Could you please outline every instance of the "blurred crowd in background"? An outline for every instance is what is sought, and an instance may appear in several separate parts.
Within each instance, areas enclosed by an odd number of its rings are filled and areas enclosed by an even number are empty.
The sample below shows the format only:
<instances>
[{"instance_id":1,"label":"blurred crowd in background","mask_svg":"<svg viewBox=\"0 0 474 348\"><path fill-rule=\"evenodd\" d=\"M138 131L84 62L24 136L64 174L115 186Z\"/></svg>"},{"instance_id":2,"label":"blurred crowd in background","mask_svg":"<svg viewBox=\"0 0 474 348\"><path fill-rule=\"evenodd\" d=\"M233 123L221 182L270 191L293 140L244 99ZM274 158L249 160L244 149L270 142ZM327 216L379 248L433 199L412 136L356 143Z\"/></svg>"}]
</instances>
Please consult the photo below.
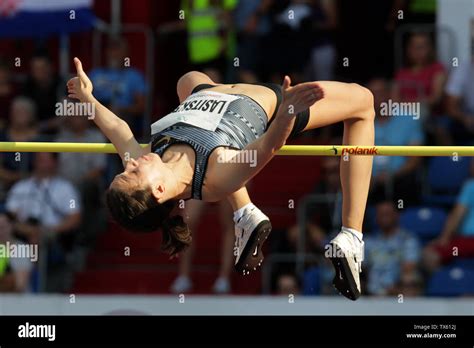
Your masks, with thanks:
<instances>
[{"instance_id":1,"label":"blurred crowd in background","mask_svg":"<svg viewBox=\"0 0 474 348\"><path fill-rule=\"evenodd\" d=\"M435 15L436 0L351 1L323 0L189 0L178 5L185 15L162 23L156 33L159 43L176 49L163 55L171 64L166 67L175 77L189 70L200 70L219 83L281 82L286 73L295 83L314 80L335 80L361 83L373 91L377 116L375 123L376 145L474 145L474 59L447 67L437 59ZM366 294L381 296L403 294L407 296L474 294L474 162L453 153L453 157L375 157L372 182L365 222L366 243L363 279ZM75 272L81 269L100 232L106 229L107 220L102 195L111 177L121 169L117 156L79 153L1 153L0 158L0 176L2 211L0 215L0 243L37 243L48 252L41 253L48 282L41 284L39 265L0 259L0 291L67 291L72 286ZM2 51L0 62L0 141L106 142L99 130L85 117L57 117L56 104L65 98L65 82L71 76L62 76L45 46L39 43L33 56L29 57L27 74L16 74L12 57ZM340 208L339 157L321 158L321 177L309 194L332 198L326 203L309 204L304 222L273 232L266 254L297 254L299 236L306 235L305 253L314 256L305 261L303 272L296 272L295 260L281 261L272 270L272 292L280 294L334 295L330 285L332 277L330 265L324 257L326 243L340 227ZM151 121L145 117L146 100L152 80L157 81L153 97L157 100L153 110L170 110L176 105L175 86L159 83L161 70L156 68L156 76L147 76L139 68L126 64L130 43L125 36L112 35L103 46L104 63L88 71L96 98L129 123L138 138L147 140L144 130ZM223 239L220 271L212 290L216 293L232 293L233 226L229 207L222 203L219 209ZM191 249L181 257L178 274L169 291L180 293L193 289ZM301 143L341 144L342 128L341 124L302 134ZM419 108L419 113L384 114L382 109L391 103L412 103ZM401 60L397 60L398 51L394 47L395 34L401 22L415 24L403 35ZM205 209L203 204L192 203L187 207L192 229ZM449 288L452 278L467 280L456 291ZM167 112L158 112L158 118Z\"/></svg>"}]
</instances>

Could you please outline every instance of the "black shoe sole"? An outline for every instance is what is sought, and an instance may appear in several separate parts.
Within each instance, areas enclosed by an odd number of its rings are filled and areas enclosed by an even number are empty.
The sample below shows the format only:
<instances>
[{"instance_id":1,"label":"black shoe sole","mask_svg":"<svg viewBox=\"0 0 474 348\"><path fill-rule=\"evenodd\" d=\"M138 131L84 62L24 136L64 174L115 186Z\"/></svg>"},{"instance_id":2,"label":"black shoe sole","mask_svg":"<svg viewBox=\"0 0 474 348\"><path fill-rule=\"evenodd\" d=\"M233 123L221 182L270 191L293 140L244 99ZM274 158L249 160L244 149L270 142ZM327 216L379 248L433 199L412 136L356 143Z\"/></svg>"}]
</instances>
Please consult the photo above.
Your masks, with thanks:
<instances>
[{"instance_id":1,"label":"black shoe sole","mask_svg":"<svg viewBox=\"0 0 474 348\"><path fill-rule=\"evenodd\" d=\"M333 285L338 292L349 299L355 301L362 295L358 289L347 260L347 258L343 257L329 257L335 269L335 275L333 281ZM331 249L334 255L344 255L343 251L335 244L331 242Z\"/></svg>"},{"instance_id":2,"label":"black shoe sole","mask_svg":"<svg viewBox=\"0 0 474 348\"><path fill-rule=\"evenodd\" d=\"M264 257L262 250L262 247L265 241L268 237L272 229L271 223L268 219L259 223L252 233L243 251L239 260L235 266L236 271L241 274L246 275L253 271L257 270L260 265L262 264ZM254 252L257 247L257 253L255 254Z\"/></svg>"}]
</instances>

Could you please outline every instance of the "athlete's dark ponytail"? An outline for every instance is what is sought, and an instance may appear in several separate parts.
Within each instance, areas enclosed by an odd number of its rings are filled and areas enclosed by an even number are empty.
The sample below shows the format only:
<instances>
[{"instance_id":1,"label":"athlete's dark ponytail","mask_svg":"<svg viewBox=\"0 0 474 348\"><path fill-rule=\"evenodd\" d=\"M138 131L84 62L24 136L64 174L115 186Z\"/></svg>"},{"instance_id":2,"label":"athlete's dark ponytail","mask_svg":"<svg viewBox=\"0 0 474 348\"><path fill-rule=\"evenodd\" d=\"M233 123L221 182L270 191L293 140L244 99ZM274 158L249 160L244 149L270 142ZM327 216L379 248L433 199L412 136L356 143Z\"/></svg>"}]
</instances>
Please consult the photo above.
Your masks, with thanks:
<instances>
[{"instance_id":1,"label":"athlete's dark ponytail","mask_svg":"<svg viewBox=\"0 0 474 348\"><path fill-rule=\"evenodd\" d=\"M184 250L191 244L192 238L190 230L188 226L185 222L182 216L178 215L165 219L162 225L163 229L162 236L162 241L161 250L168 253L172 256Z\"/></svg>"},{"instance_id":2,"label":"athlete's dark ponytail","mask_svg":"<svg viewBox=\"0 0 474 348\"><path fill-rule=\"evenodd\" d=\"M170 200L162 204L158 203L149 190L139 190L129 193L113 188L109 188L106 193L106 201L109 211L116 222L120 225L128 230L135 232L153 232L162 229L162 243L161 250L168 253L172 256L186 249L190 244L192 239L190 230L182 217L178 215L169 217L176 204L176 200Z\"/></svg>"}]
</instances>

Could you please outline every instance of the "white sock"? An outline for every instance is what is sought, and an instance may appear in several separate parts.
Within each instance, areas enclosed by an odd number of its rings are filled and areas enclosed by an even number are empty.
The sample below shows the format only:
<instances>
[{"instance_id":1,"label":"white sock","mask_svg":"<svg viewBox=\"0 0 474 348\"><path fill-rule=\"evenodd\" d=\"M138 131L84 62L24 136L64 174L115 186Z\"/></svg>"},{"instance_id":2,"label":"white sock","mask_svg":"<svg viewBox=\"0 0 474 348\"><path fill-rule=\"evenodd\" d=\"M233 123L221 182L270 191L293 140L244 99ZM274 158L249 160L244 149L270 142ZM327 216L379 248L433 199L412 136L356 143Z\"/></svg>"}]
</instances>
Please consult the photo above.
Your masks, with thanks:
<instances>
[{"instance_id":1,"label":"white sock","mask_svg":"<svg viewBox=\"0 0 474 348\"><path fill-rule=\"evenodd\" d=\"M239 219L243 216L245 210L250 209L256 206L252 203L251 202L246 205L235 211L233 215L233 219L234 223L237 223Z\"/></svg>"},{"instance_id":2,"label":"white sock","mask_svg":"<svg viewBox=\"0 0 474 348\"><path fill-rule=\"evenodd\" d=\"M346 226L342 226L341 231L349 232L350 233L360 242L362 242L363 238L363 234L360 232L354 229L345 227Z\"/></svg>"}]
</instances>

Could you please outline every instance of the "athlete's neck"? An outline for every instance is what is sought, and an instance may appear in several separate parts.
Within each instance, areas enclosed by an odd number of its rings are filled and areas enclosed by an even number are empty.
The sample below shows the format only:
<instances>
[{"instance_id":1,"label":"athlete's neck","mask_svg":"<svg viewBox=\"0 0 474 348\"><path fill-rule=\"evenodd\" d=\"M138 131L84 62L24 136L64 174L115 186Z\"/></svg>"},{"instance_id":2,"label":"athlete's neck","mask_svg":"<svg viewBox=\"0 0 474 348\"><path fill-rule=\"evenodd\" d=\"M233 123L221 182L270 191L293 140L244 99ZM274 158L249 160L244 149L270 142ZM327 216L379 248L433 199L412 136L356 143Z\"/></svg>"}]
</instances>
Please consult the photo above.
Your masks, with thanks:
<instances>
[{"instance_id":1,"label":"athlete's neck","mask_svg":"<svg viewBox=\"0 0 474 348\"><path fill-rule=\"evenodd\" d=\"M172 174L169 178L169 182L166 186L168 187L167 199L188 199L192 194L192 183L194 171L192 162L186 152L176 152L168 151L162 159L165 166L169 169Z\"/></svg>"}]
</instances>

